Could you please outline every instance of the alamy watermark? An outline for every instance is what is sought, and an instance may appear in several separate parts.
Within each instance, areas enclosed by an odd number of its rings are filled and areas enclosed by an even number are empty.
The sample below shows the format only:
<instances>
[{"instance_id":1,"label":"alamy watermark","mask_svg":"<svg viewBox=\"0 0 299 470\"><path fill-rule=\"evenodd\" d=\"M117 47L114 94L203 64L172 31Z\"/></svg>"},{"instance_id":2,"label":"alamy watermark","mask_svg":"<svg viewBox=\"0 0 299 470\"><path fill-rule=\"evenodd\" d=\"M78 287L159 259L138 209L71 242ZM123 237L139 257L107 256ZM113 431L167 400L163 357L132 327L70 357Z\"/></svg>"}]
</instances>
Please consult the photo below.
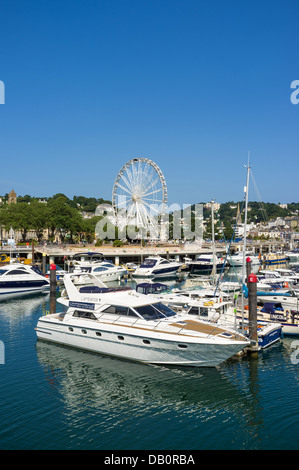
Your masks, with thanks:
<instances>
[{"instance_id":1,"label":"alamy watermark","mask_svg":"<svg viewBox=\"0 0 299 470\"><path fill-rule=\"evenodd\" d=\"M291 88L296 90L292 92L290 97L291 103L295 105L299 103L299 80L294 80L295 81L292 81L290 86Z\"/></svg>"},{"instance_id":2,"label":"alamy watermark","mask_svg":"<svg viewBox=\"0 0 299 470\"><path fill-rule=\"evenodd\" d=\"M126 239L135 240L139 239L164 240L174 239L175 240L202 240L203 236L203 204L187 205L172 204L171 206L162 207L157 204L152 204L147 207L145 212L144 208L136 211L133 215L130 210L122 209L116 214L104 216L96 225L95 234L98 239L107 239L111 240L120 239ZM123 201L119 201L120 208Z\"/></svg>"},{"instance_id":3,"label":"alamy watermark","mask_svg":"<svg viewBox=\"0 0 299 470\"><path fill-rule=\"evenodd\" d=\"M3 341L0 340L0 365L3 364L5 364L5 347Z\"/></svg>"},{"instance_id":4,"label":"alamy watermark","mask_svg":"<svg viewBox=\"0 0 299 470\"><path fill-rule=\"evenodd\" d=\"M291 343L291 348L295 350L291 353L291 360L292 364L293 364L297 365L299 362L299 340L296 340Z\"/></svg>"},{"instance_id":5,"label":"alamy watermark","mask_svg":"<svg viewBox=\"0 0 299 470\"><path fill-rule=\"evenodd\" d=\"M0 104L5 104L5 89L4 82L0 80Z\"/></svg>"}]
</instances>

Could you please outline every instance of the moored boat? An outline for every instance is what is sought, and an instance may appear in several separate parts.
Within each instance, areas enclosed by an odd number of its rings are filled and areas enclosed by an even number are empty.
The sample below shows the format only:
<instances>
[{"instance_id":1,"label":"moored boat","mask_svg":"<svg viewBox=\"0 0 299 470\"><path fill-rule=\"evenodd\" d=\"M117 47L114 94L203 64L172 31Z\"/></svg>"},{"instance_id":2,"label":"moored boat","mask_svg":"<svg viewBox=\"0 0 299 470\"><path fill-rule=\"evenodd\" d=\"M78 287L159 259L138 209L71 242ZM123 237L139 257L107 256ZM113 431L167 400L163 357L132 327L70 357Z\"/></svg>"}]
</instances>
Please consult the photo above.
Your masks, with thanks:
<instances>
[{"instance_id":1,"label":"moored boat","mask_svg":"<svg viewBox=\"0 0 299 470\"><path fill-rule=\"evenodd\" d=\"M133 272L133 277L141 277L150 279L151 278L160 278L173 277L177 276L178 272L181 267L181 263L171 260L165 259L159 256L152 256L145 259L143 263Z\"/></svg>"},{"instance_id":2,"label":"moored boat","mask_svg":"<svg viewBox=\"0 0 299 470\"><path fill-rule=\"evenodd\" d=\"M221 273L224 268L224 259L216 257L212 252L203 253L198 256L194 261L189 262L190 276L202 275L211 275L213 271L218 274Z\"/></svg>"},{"instance_id":3,"label":"moored boat","mask_svg":"<svg viewBox=\"0 0 299 470\"><path fill-rule=\"evenodd\" d=\"M38 339L54 342L77 348L146 363L186 366L209 367L217 366L230 357L244 349L250 343L246 337L229 329L191 318L187 315L178 314L157 299L136 292L128 288L107 288L95 278L93 286L84 287L79 289L72 283L70 275L65 275L64 280L67 296L59 301L68 307L67 311L44 316L38 320L36 331Z\"/></svg>"},{"instance_id":4,"label":"moored boat","mask_svg":"<svg viewBox=\"0 0 299 470\"><path fill-rule=\"evenodd\" d=\"M25 265L21 263L14 263L6 265L0 267L0 299L8 297L30 294L37 292L47 291L50 287L50 282L41 272L37 266Z\"/></svg>"}]
</instances>

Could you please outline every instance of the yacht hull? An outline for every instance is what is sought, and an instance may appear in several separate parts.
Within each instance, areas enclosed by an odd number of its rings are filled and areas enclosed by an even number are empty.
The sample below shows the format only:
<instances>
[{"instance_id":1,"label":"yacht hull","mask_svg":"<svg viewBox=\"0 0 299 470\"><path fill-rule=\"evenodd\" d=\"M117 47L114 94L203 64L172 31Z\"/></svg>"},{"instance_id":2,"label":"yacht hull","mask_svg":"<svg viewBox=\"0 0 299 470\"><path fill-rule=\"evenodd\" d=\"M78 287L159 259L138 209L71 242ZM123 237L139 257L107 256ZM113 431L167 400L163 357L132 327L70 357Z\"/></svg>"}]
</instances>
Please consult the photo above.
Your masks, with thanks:
<instances>
[{"instance_id":1,"label":"yacht hull","mask_svg":"<svg viewBox=\"0 0 299 470\"><path fill-rule=\"evenodd\" d=\"M140 268L133 273L133 277L140 278L166 278L173 277L177 276L179 267L175 267L175 268L164 268L153 270L144 270L140 269Z\"/></svg>"},{"instance_id":2,"label":"yacht hull","mask_svg":"<svg viewBox=\"0 0 299 470\"><path fill-rule=\"evenodd\" d=\"M113 331L105 330L101 324L98 330L92 327L88 327L80 325L76 326L63 324L59 321L47 320L47 316L39 318L36 329L36 333L39 340L43 340L93 352L108 355L139 362L157 364L183 366L208 367L215 367L242 350L247 344L241 341L231 342L224 340L205 340L195 342L189 339L185 336L170 339L167 334L160 333L159 338L148 335L140 336L136 336L127 332L122 329L121 332L116 329Z\"/></svg>"},{"instance_id":3,"label":"yacht hull","mask_svg":"<svg viewBox=\"0 0 299 470\"><path fill-rule=\"evenodd\" d=\"M200 264L193 263L195 264L190 263L189 265L190 269L190 274L191 276L196 275L211 275L213 270L213 265L211 264ZM223 268L223 264L217 264L216 267L216 272L217 274L221 273L221 272Z\"/></svg>"},{"instance_id":4,"label":"yacht hull","mask_svg":"<svg viewBox=\"0 0 299 470\"><path fill-rule=\"evenodd\" d=\"M50 289L50 286L42 286L44 287L34 288L26 288L18 290L11 288L13 289L5 289L5 290L0 288L0 300L3 299L14 297L29 295L36 293L44 293L42 292L48 293Z\"/></svg>"}]
</instances>

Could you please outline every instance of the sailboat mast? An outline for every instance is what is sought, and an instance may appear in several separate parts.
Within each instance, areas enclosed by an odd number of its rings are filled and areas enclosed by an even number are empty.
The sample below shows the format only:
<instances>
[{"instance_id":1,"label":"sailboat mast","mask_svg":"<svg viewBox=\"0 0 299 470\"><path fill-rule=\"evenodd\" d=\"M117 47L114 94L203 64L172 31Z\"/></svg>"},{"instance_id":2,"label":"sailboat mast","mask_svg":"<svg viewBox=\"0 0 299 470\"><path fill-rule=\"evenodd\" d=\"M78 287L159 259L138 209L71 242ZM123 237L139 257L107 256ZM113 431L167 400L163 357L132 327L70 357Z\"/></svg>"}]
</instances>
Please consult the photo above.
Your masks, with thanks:
<instances>
[{"instance_id":1,"label":"sailboat mast","mask_svg":"<svg viewBox=\"0 0 299 470\"><path fill-rule=\"evenodd\" d=\"M215 276L216 272L216 257L215 242L214 223L214 200L212 200L211 203L211 213L212 231L212 241L213 259L213 263L212 276Z\"/></svg>"},{"instance_id":2,"label":"sailboat mast","mask_svg":"<svg viewBox=\"0 0 299 470\"><path fill-rule=\"evenodd\" d=\"M244 285L245 279L245 264L246 252L247 230L247 219L248 203L249 181L249 173L250 169L249 162L249 155L248 155L247 176L246 187L244 188L245 196L245 212L244 227L243 248L243 253L242 274L242 286ZM242 327L243 329L244 321L244 295L242 292Z\"/></svg>"}]
</instances>

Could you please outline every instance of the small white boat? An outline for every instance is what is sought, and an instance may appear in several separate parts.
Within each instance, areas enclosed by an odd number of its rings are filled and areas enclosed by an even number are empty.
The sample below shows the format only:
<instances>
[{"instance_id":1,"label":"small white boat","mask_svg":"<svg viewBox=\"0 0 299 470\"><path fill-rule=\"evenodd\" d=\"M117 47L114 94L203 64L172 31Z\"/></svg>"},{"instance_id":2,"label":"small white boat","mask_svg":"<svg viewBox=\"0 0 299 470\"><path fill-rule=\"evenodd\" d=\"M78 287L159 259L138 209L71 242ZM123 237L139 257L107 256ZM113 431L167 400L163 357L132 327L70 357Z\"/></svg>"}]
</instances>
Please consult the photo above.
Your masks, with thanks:
<instances>
[{"instance_id":1,"label":"small white boat","mask_svg":"<svg viewBox=\"0 0 299 470\"><path fill-rule=\"evenodd\" d=\"M225 262L223 258L219 258L211 252L203 253L198 256L195 260L188 263L190 271L190 276L203 275L211 275L214 269L215 273L220 273L224 268L224 264Z\"/></svg>"},{"instance_id":2,"label":"small white boat","mask_svg":"<svg viewBox=\"0 0 299 470\"><path fill-rule=\"evenodd\" d=\"M279 274L283 279L284 277L284 282L289 282L293 285L295 286L295 285L299 284L299 273L297 273L290 269L284 268L275 268L274 271L275 272Z\"/></svg>"},{"instance_id":3,"label":"small white boat","mask_svg":"<svg viewBox=\"0 0 299 470\"><path fill-rule=\"evenodd\" d=\"M273 270L261 270L256 274L259 285L259 282L262 286L264 284L268 285L273 286L273 285L283 287L289 287L288 281L286 277L282 276L277 272Z\"/></svg>"},{"instance_id":4,"label":"small white boat","mask_svg":"<svg viewBox=\"0 0 299 470\"><path fill-rule=\"evenodd\" d=\"M59 313L43 316L38 320L36 331L38 339L44 340L90 351L119 357L130 360L146 363L181 366L214 367L241 351L250 344L247 338L227 328L222 328L207 322L200 321L187 315L177 314L160 301L152 297L138 293L128 288L107 288L97 279L93 277L94 285L78 288L72 283L70 275L65 275L64 281L67 297L61 298L60 302L68 307L67 312Z\"/></svg>"},{"instance_id":5,"label":"small white boat","mask_svg":"<svg viewBox=\"0 0 299 470\"><path fill-rule=\"evenodd\" d=\"M295 263L299 261L299 249L293 249L295 250L291 250L284 253L287 259L291 263Z\"/></svg>"},{"instance_id":6,"label":"small white boat","mask_svg":"<svg viewBox=\"0 0 299 470\"><path fill-rule=\"evenodd\" d=\"M127 273L127 269L125 267L119 266L114 265L111 261L102 261L86 265L76 265L73 271L74 274L82 274L80 283L84 283L88 281L88 278L85 279L84 274L89 273L94 275L100 279L104 282L119 280Z\"/></svg>"},{"instance_id":7,"label":"small white boat","mask_svg":"<svg viewBox=\"0 0 299 470\"><path fill-rule=\"evenodd\" d=\"M282 333L285 335L292 335L299 336L299 317L298 312L293 311L286 309L284 309L280 303L274 303L270 302L265 304L260 308L259 308L257 313L258 321L272 322L276 322L282 324Z\"/></svg>"},{"instance_id":8,"label":"small white boat","mask_svg":"<svg viewBox=\"0 0 299 470\"><path fill-rule=\"evenodd\" d=\"M37 266L26 265L21 263L14 263L6 265L0 267L0 299L7 297L25 295L49 290L50 286L49 279L44 276Z\"/></svg>"},{"instance_id":9,"label":"small white boat","mask_svg":"<svg viewBox=\"0 0 299 470\"><path fill-rule=\"evenodd\" d=\"M153 256L145 259L143 263L133 272L133 277L141 277L149 279L152 278L161 278L172 277L177 276L178 272L181 267L181 263L172 260L168 260L163 258L159 256Z\"/></svg>"},{"instance_id":10,"label":"small white boat","mask_svg":"<svg viewBox=\"0 0 299 470\"><path fill-rule=\"evenodd\" d=\"M104 256L102 253L94 252L79 252L81 253L76 253L68 256L65 260L66 265L68 265L69 271L70 272L72 271L74 267L79 266L86 267L90 266L95 263L99 263L105 260Z\"/></svg>"},{"instance_id":11,"label":"small white boat","mask_svg":"<svg viewBox=\"0 0 299 470\"><path fill-rule=\"evenodd\" d=\"M242 251L241 251L231 255L230 256L229 261L230 265L237 267L242 266L243 266L243 256L244 256ZM260 264L260 260L258 256L252 253L253 252L246 251L245 254L245 260L249 257L251 261L251 266L256 266Z\"/></svg>"},{"instance_id":12,"label":"small white boat","mask_svg":"<svg viewBox=\"0 0 299 470\"><path fill-rule=\"evenodd\" d=\"M68 272L56 265L56 276L57 280L64 278L62 277ZM47 272L47 275L50 276L50 268Z\"/></svg>"},{"instance_id":13,"label":"small white boat","mask_svg":"<svg viewBox=\"0 0 299 470\"><path fill-rule=\"evenodd\" d=\"M293 310L299 313L299 294L298 292L286 289L278 289L276 290L257 291L257 298L258 302L262 304L272 302L277 303L281 303L282 307L288 310Z\"/></svg>"}]
</instances>

